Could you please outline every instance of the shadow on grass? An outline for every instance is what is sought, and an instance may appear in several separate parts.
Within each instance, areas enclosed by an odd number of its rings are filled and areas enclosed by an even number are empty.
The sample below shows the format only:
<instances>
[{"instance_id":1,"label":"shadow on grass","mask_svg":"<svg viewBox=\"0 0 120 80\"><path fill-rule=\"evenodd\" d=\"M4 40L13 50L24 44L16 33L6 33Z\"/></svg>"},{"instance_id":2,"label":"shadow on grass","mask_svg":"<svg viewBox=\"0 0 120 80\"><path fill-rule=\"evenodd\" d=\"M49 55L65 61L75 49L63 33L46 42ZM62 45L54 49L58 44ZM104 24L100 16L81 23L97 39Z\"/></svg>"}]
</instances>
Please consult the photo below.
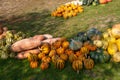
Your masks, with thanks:
<instances>
[{"instance_id":1,"label":"shadow on grass","mask_svg":"<svg viewBox=\"0 0 120 80\"><path fill-rule=\"evenodd\" d=\"M59 31L60 26L64 24L63 21L63 19L61 18L57 18L53 17L52 18L50 12L48 10L44 10L39 13L34 13L36 12L32 13L28 13L28 14L16 17L14 17L10 19L7 21L6 22L4 25L6 25L6 26L10 28L8 29L13 29L17 31L22 31L31 35L32 36L38 34L45 34L45 33L49 34L53 34L57 36L60 36L55 32Z\"/></svg>"}]
</instances>

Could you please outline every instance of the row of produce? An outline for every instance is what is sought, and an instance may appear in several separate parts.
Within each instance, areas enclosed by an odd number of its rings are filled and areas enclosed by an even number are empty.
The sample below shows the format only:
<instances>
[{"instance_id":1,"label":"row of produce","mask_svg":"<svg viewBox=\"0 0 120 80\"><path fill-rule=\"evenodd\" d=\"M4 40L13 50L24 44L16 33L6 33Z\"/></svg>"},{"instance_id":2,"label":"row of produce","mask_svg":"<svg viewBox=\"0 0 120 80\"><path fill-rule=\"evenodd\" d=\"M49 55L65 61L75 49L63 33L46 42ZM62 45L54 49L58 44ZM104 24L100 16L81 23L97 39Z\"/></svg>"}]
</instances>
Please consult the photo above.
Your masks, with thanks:
<instances>
[{"instance_id":1,"label":"row of produce","mask_svg":"<svg viewBox=\"0 0 120 80\"><path fill-rule=\"evenodd\" d=\"M91 5L91 4L95 5L102 4L107 4L105 3L110 2L113 0L79 0L75 1L72 1L65 4L61 5L54 10L51 14L51 16L58 17L63 17L65 19L76 16L80 13L82 13L84 10L82 6L83 5Z\"/></svg>"},{"instance_id":2,"label":"row of produce","mask_svg":"<svg viewBox=\"0 0 120 80\"><path fill-rule=\"evenodd\" d=\"M27 37L25 33L20 32L14 33L16 32L9 30L5 29L1 29L3 30L1 34L1 37L3 34L3 36L0 40L0 47L1 45L0 52L0 58L5 59L9 57L13 57L19 59L28 59L31 68L36 68L40 65L41 70L43 70L47 69L50 65L50 64L54 64L54 66L58 69L62 70L65 66L67 61L71 64L73 69L79 73L80 70L84 68L86 69L90 69L94 68L94 65L98 63L105 63L111 61L116 62L120 62L120 24L116 24L111 28L107 29L107 31L106 32L102 32L95 28L90 28L89 30L80 32L75 36L68 40L65 38L55 38L51 35L50 34L36 35L32 37Z\"/></svg>"}]
</instances>

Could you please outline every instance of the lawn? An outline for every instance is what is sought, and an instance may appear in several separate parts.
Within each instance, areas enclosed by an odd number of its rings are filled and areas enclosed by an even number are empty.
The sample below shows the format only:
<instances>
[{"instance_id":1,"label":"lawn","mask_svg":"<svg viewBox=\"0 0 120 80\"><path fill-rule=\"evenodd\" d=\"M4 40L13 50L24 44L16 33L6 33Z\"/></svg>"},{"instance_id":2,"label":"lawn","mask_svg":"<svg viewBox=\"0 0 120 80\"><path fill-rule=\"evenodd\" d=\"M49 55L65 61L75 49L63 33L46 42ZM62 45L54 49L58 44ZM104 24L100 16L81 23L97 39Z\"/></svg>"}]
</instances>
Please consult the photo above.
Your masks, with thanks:
<instances>
[{"instance_id":1,"label":"lawn","mask_svg":"<svg viewBox=\"0 0 120 80\"><path fill-rule=\"evenodd\" d=\"M48 10L44 10L34 13L36 12L26 14L16 17L2 23L10 29L13 29L17 31L22 31L26 33L30 36L33 36L37 34L44 34L46 33L51 34L55 37L65 37L68 39L69 39L75 35L80 31L83 31L88 29L92 27L98 28L99 30L104 31L108 28L115 24L120 23L120 0L113 0L113 2L111 2L105 5L91 6L84 6L84 12L80 14L77 16L67 19L52 17L50 15L51 12ZM120 64L118 63L112 63L112 62L101 64L96 64L93 70L84 70L86 69L81 70L79 74L76 73L72 68L70 63L66 63L65 66L66 67L62 70L59 70L54 68L53 64L50 64L50 68L44 71L41 71L39 67L35 69L31 69L29 66L29 62L26 60L9 59L11 58L4 60L0 59L0 80L120 80Z\"/></svg>"}]
</instances>

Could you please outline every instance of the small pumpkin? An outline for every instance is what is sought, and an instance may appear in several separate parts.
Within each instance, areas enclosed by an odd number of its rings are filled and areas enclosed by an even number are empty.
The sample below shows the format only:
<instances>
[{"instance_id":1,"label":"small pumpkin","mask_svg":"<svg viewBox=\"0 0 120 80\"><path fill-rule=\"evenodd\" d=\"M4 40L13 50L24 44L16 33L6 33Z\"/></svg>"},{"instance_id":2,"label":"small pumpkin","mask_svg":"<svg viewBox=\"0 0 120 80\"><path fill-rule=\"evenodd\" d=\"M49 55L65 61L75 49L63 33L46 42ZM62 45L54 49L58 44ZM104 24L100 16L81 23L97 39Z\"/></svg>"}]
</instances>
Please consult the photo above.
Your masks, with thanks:
<instances>
[{"instance_id":1,"label":"small pumpkin","mask_svg":"<svg viewBox=\"0 0 120 80\"><path fill-rule=\"evenodd\" d=\"M112 61L116 62L120 62L120 52L116 52L112 57Z\"/></svg>"},{"instance_id":2,"label":"small pumpkin","mask_svg":"<svg viewBox=\"0 0 120 80\"><path fill-rule=\"evenodd\" d=\"M49 64L45 62L42 62L40 65L40 69L42 70L46 70L49 66Z\"/></svg>"},{"instance_id":3,"label":"small pumpkin","mask_svg":"<svg viewBox=\"0 0 120 80\"><path fill-rule=\"evenodd\" d=\"M55 41L53 44L52 44L55 49L60 48L62 44L62 41L60 40Z\"/></svg>"},{"instance_id":4,"label":"small pumpkin","mask_svg":"<svg viewBox=\"0 0 120 80\"><path fill-rule=\"evenodd\" d=\"M113 26L111 32L114 37L116 38L120 38L120 24L116 24L114 25Z\"/></svg>"},{"instance_id":5,"label":"small pumpkin","mask_svg":"<svg viewBox=\"0 0 120 80\"><path fill-rule=\"evenodd\" d=\"M68 57L68 55L66 54L61 54L60 57L62 59L65 61L67 61Z\"/></svg>"},{"instance_id":6,"label":"small pumpkin","mask_svg":"<svg viewBox=\"0 0 120 80\"><path fill-rule=\"evenodd\" d=\"M57 49L56 50L57 54L59 55L64 53L65 51L65 49L61 47Z\"/></svg>"},{"instance_id":7,"label":"small pumpkin","mask_svg":"<svg viewBox=\"0 0 120 80\"><path fill-rule=\"evenodd\" d=\"M73 50L68 48L68 49L65 50L65 54L70 55L70 54L74 54L74 51Z\"/></svg>"},{"instance_id":8,"label":"small pumpkin","mask_svg":"<svg viewBox=\"0 0 120 80\"><path fill-rule=\"evenodd\" d=\"M102 41L100 40L94 40L93 43L95 45L98 47L102 47L103 45Z\"/></svg>"},{"instance_id":9,"label":"small pumpkin","mask_svg":"<svg viewBox=\"0 0 120 80\"><path fill-rule=\"evenodd\" d=\"M79 73L79 71L83 68L83 64L81 60L75 60L74 62L73 60L72 67L76 72L77 70L78 75Z\"/></svg>"},{"instance_id":10,"label":"small pumpkin","mask_svg":"<svg viewBox=\"0 0 120 80\"><path fill-rule=\"evenodd\" d=\"M120 51L120 38L116 40L116 43L119 51Z\"/></svg>"},{"instance_id":11,"label":"small pumpkin","mask_svg":"<svg viewBox=\"0 0 120 80\"><path fill-rule=\"evenodd\" d=\"M69 56L69 60L71 63L78 58L77 57L75 54L70 54Z\"/></svg>"},{"instance_id":12,"label":"small pumpkin","mask_svg":"<svg viewBox=\"0 0 120 80\"><path fill-rule=\"evenodd\" d=\"M89 52L89 50L85 47L81 47L80 51L81 51L82 54L88 54Z\"/></svg>"},{"instance_id":13,"label":"small pumpkin","mask_svg":"<svg viewBox=\"0 0 120 80\"><path fill-rule=\"evenodd\" d=\"M69 47L69 42L67 41L63 41L62 43L62 47L65 49Z\"/></svg>"},{"instance_id":14,"label":"small pumpkin","mask_svg":"<svg viewBox=\"0 0 120 80\"><path fill-rule=\"evenodd\" d=\"M56 54L56 50L55 49L51 49L53 50L50 50L49 55L51 57L55 55Z\"/></svg>"},{"instance_id":15,"label":"small pumpkin","mask_svg":"<svg viewBox=\"0 0 120 80\"><path fill-rule=\"evenodd\" d=\"M38 55L38 59L40 59L41 60L44 56L45 58L45 54L43 53L39 53Z\"/></svg>"},{"instance_id":16,"label":"small pumpkin","mask_svg":"<svg viewBox=\"0 0 120 80\"><path fill-rule=\"evenodd\" d=\"M49 56L45 56L40 60L43 62L50 63L51 59Z\"/></svg>"},{"instance_id":17,"label":"small pumpkin","mask_svg":"<svg viewBox=\"0 0 120 80\"><path fill-rule=\"evenodd\" d=\"M83 54L82 53L81 51L80 51L76 51L75 54L77 57Z\"/></svg>"},{"instance_id":18,"label":"small pumpkin","mask_svg":"<svg viewBox=\"0 0 120 80\"><path fill-rule=\"evenodd\" d=\"M64 60L60 58L59 57L55 63L54 63L56 68L61 70L62 69L64 68L65 64Z\"/></svg>"},{"instance_id":19,"label":"small pumpkin","mask_svg":"<svg viewBox=\"0 0 120 80\"><path fill-rule=\"evenodd\" d=\"M53 63L55 63L56 62L58 58L60 58L57 54L55 55L53 55L52 58L51 58Z\"/></svg>"},{"instance_id":20,"label":"small pumpkin","mask_svg":"<svg viewBox=\"0 0 120 80\"><path fill-rule=\"evenodd\" d=\"M84 60L84 67L87 69L93 69L94 65L94 60L89 57L88 58Z\"/></svg>"},{"instance_id":21,"label":"small pumpkin","mask_svg":"<svg viewBox=\"0 0 120 80\"><path fill-rule=\"evenodd\" d=\"M38 66L38 62L36 61L31 61L30 63L30 67L33 68L37 68Z\"/></svg>"},{"instance_id":22,"label":"small pumpkin","mask_svg":"<svg viewBox=\"0 0 120 80\"><path fill-rule=\"evenodd\" d=\"M50 46L47 44L42 45L40 48L39 48L42 53L47 54L48 54L50 50Z\"/></svg>"},{"instance_id":23,"label":"small pumpkin","mask_svg":"<svg viewBox=\"0 0 120 80\"><path fill-rule=\"evenodd\" d=\"M33 54L29 53L28 56L28 61L37 61L38 60L38 56L35 54Z\"/></svg>"},{"instance_id":24,"label":"small pumpkin","mask_svg":"<svg viewBox=\"0 0 120 80\"><path fill-rule=\"evenodd\" d=\"M118 48L116 44L111 42L109 42L107 50L110 55L111 55L115 54L118 50Z\"/></svg>"}]
</instances>

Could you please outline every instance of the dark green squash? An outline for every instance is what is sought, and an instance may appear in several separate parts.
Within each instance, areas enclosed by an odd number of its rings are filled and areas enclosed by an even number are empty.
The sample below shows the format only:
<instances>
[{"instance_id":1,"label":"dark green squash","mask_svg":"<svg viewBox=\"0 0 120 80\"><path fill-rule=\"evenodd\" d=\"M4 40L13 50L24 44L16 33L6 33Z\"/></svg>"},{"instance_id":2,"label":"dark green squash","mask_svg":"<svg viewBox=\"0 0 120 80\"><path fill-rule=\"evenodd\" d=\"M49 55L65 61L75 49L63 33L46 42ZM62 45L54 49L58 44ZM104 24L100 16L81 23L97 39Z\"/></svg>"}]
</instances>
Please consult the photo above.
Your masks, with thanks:
<instances>
[{"instance_id":1,"label":"dark green squash","mask_svg":"<svg viewBox=\"0 0 120 80\"><path fill-rule=\"evenodd\" d=\"M104 50L100 49L98 49L98 50L94 52L90 52L90 56L95 62L96 63L105 63L109 61L110 59L110 55L109 54L104 52Z\"/></svg>"}]
</instances>

